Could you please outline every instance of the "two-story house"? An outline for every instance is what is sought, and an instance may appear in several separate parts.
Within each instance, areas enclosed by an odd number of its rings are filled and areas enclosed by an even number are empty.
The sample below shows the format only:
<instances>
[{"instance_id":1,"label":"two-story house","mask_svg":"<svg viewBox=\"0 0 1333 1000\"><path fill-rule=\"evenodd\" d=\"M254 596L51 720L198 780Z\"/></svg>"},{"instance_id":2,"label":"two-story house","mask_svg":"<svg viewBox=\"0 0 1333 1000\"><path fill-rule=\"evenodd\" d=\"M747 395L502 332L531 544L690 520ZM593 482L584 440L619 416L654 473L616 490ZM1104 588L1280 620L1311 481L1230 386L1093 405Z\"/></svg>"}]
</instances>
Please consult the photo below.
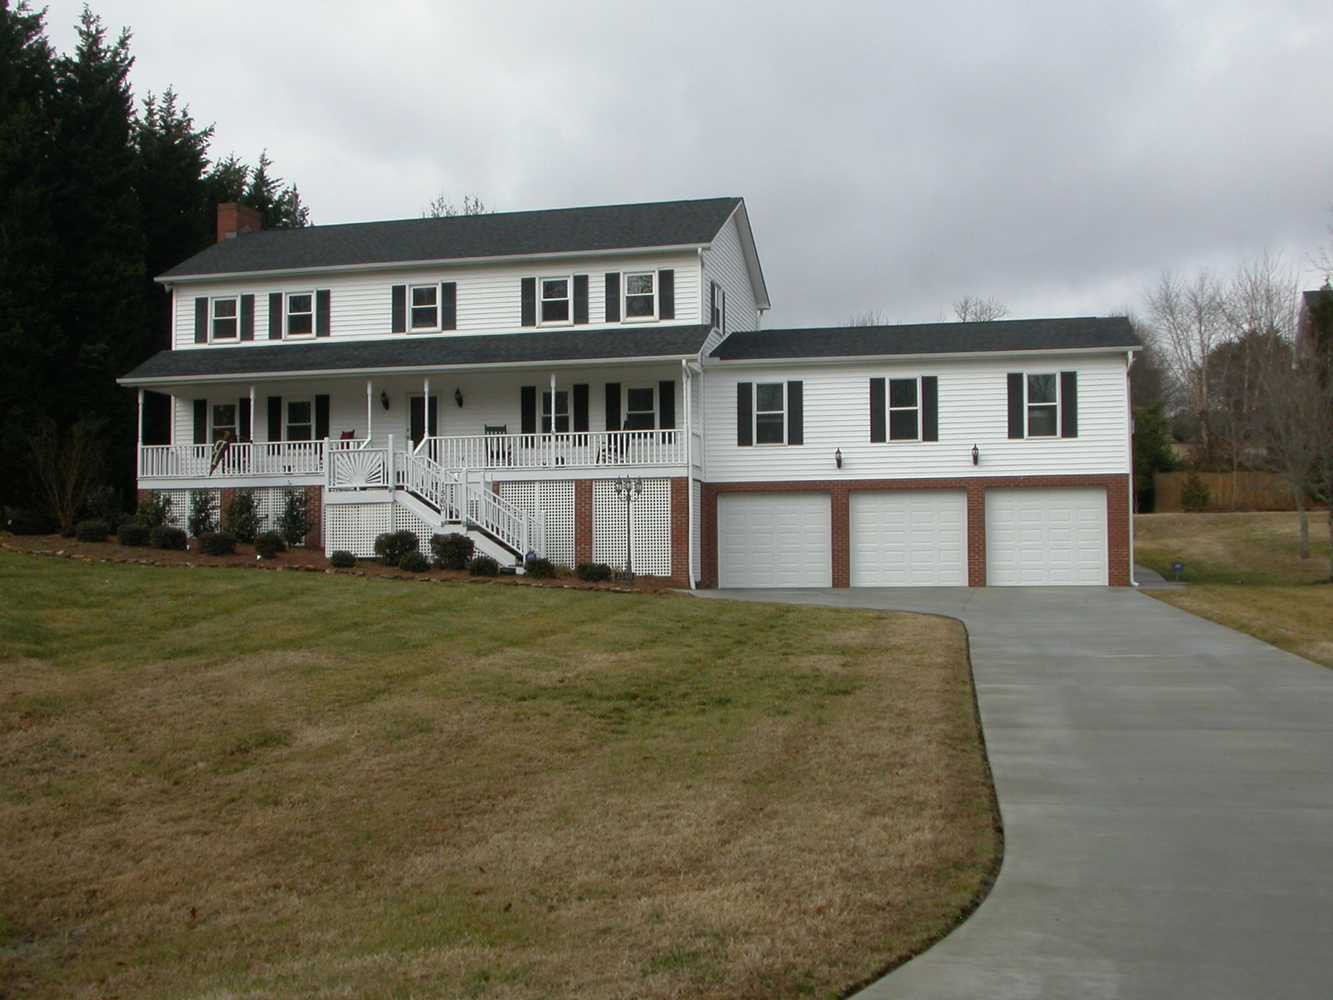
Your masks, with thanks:
<instances>
[{"instance_id":1,"label":"two-story house","mask_svg":"<svg viewBox=\"0 0 1333 1000\"><path fill-rule=\"evenodd\" d=\"M463 530L504 562L534 551L562 564L625 562L628 519L635 572L703 586L820 586L1081 583L1130 583L1130 434L1127 372L1139 343L1123 318L795 330L762 330L768 295L744 200L715 199L261 231L254 214L237 205L219 207L217 243L158 278L172 297L172 344L119 381L140 391L139 489L167 492L182 519L192 491L254 490L264 517L275 518L287 489L306 489L318 526L309 542L369 556L378 533L405 526L425 540L438 531ZM628 511L615 486L625 476L642 484Z\"/></svg>"}]
</instances>

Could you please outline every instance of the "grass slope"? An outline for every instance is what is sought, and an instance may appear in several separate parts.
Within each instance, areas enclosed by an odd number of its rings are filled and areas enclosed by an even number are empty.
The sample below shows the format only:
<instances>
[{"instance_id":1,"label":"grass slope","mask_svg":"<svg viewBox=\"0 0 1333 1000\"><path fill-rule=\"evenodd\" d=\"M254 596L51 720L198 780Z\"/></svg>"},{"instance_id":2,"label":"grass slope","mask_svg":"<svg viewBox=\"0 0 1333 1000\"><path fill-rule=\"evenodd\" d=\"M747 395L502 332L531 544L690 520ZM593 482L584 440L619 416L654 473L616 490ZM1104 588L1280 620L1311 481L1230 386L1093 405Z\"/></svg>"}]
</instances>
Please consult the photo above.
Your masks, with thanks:
<instances>
[{"instance_id":1,"label":"grass slope","mask_svg":"<svg viewBox=\"0 0 1333 1000\"><path fill-rule=\"evenodd\" d=\"M474 585L430 585L297 574L102 566L0 554L0 984L21 996L242 997L723 997L830 996L904 958L948 930L984 886L999 851L961 627L938 618Z\"/></svg>"}]
</instances>

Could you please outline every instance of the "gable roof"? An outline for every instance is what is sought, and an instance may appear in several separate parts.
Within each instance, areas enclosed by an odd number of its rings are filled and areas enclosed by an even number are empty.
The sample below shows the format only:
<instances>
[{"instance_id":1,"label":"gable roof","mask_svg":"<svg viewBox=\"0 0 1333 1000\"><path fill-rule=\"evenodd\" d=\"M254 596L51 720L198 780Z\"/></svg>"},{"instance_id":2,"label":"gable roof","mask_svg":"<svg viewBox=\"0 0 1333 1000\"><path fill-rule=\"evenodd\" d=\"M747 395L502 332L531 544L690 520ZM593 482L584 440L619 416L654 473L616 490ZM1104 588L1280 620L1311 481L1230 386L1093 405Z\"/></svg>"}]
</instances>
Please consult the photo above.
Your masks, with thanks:
<instances>
[{"instance_id":1,"label":"gable roof","mask_svg":"<svg viewBox=\"0 0 1333 1000\"><path fill-rule=\"evenodd\" d=\"M738 197L719 198L403 220L341 224L248 233L215 244L163 273L158 280L230 274L507 257L513 256L692 246L710 243L742 200Z\"/></svg>"},{"instance_id":2,"label":"gable roof","mask_svg":"<svg viewBox=\"0 0 1333 1000\"><path fill-rule=\"evenodd\" d=\"M1134 350L1143 346L1126 317L1081 317L1070 318L875 326L778 329L736 332L721 342L709 356L722 361L847 358L993 352L1113 349Z\"/></svg>"}]
</instances>

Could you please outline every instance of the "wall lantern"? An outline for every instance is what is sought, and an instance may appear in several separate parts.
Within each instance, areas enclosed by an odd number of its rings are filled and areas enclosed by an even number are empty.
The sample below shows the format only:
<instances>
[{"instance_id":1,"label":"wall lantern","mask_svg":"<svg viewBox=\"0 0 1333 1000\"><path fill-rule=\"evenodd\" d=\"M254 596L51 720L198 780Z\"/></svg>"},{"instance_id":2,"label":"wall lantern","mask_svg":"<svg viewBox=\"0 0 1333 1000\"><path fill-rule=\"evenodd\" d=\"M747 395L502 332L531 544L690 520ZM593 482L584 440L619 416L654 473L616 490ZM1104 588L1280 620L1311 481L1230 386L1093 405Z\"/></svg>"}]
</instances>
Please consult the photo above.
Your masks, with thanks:
<instances>
[{"instance_id":1,"label":"wall lantern","mask_svg":"<svg viewBox=\"0 0 1333 1000\"><path fill-rule=\"evenodd\" d=\"M979 464L979 448L974 444L971 450L971 454L972 464L975 466Z\"/></svg>"},{"instance_id":2,"label":"wall lantern","mask_svg":"<svg viewBox=\"0 0 1333 1000\"><path fill-rule=\"evenodd\" d=\"M380 401L382 406L385 411L388 411L390 407L390 400L386 390L382 390L380 396Z\"/></svg>"},{"instance_id":3,"label":"wall lantern","mask_svg":"<svg viewBox=\"0 0 1333 1000\"><path fill-rule=\"evenodd\" d=\"M464 404L464 398L460 387L455 389L454 397L458 407L462 408Z\"/></svg>"},{"instance_id":4,"label":"wall lantern","mask_svg":"<svg viewBox=\"0 0 1333 1000\"><path fill-rule=\"evenodd\" d=\"M840 448L835 450L835 454L834 456L836 468L841 469L843 465L843 457Z\"/></svg>"}]
</instances>

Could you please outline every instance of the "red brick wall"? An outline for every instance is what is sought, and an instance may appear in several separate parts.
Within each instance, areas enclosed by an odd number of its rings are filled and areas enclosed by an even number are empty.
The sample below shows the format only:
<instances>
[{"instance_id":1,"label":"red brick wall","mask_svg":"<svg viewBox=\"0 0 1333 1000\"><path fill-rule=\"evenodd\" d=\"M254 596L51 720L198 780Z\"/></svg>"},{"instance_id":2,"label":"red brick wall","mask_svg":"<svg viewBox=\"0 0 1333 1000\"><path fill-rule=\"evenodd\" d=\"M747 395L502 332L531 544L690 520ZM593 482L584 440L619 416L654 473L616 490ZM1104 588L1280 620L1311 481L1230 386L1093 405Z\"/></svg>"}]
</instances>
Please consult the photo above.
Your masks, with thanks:
<instances>
[{"instance_id":1,"label":"red brick wall","mask_svg":"<svg viewBox=\"0 0 1333 1000\"><path fill-rule=\"evenodd\" d=\"M575 564L592 562L593 540L593 480L581 480L574 481L575 541Z\"/></svg>"},{"instance_id":2,"label":"red brick wall","mask_svg":"<svg viewBox=\"0 0 1333 1000\"><path fill-rule=\"evenodd\" d=\"M308 530L304 540L305 546L309 548L322 548L322 528L323 486L306 486L305 490L307 502L308 522Z\"/></svg>"},{"instance_id":3,"label":"red brick wall","mask_svg":"<svg viewBox=\"0 0 1333 1000\"><path fill-rule=\"evenodd\" d=\"M679 586L688 587L690 583L689 576L689 558L690 544L689 521L689 479L679 476L670 480L671 538L671 580Z\"/></svg>"},{"instance_id":4,"label":"red brick wall","mask_svg":"<svg viewBox=\"0 0 1333 1000\"><path fill-rule=\"evenodd\" d=\"M704 587L718 586L717 529L717 498L723 493L821 492L831 494L832 578L834 587L850 586L849 525L850 493L860 490L965 490L967 500L969 586L985 586L986 575L985 493L987 489L1071 487L1104 487L1107 493L1108 578L1111 586L1129 586L1132 561L1129 542L1129 479L1128 475L1085 475L836 481L762 482L703 484L702 519L702 582Z\"/></svg>"}]
</instances>

